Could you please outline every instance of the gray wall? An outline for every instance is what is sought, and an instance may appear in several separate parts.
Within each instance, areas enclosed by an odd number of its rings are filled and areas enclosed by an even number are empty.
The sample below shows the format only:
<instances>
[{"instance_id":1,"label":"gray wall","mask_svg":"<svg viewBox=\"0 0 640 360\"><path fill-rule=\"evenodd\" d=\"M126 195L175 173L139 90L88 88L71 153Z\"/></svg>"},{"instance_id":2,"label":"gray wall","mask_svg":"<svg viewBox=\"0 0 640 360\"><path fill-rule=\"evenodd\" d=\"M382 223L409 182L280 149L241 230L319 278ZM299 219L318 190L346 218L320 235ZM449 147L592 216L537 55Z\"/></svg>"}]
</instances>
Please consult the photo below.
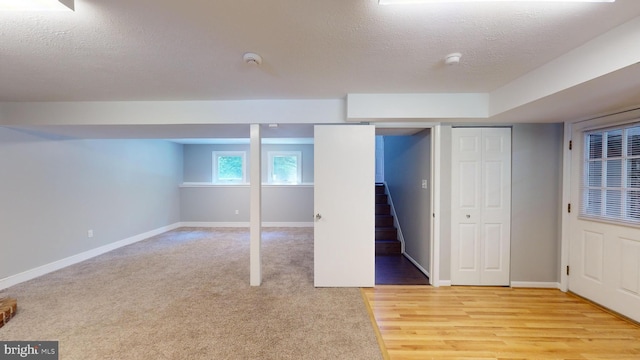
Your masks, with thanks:
<instances>
[{"instance_id":1,"label":"gray wall","mask_svg":"<svg viewBox=\"0 0 640 360\"><path fill-rule=\"evenodd\" d=\"M186 222L249 222L250 196L250 190L248 186L225 186L223 187L186 187L180 189L180 197L181 219ZM237 209L240 214L234 214Z\"/></svg>"},{"instance_id":2,"label":"gray wall","mask_svg":"<svg viewBox=\"0 0 640 360\"><path fill-rule=\"evenodd\" d=\"M184 158L183 177L185 182L212 182L212 151L246 151L247 155L246 159L247 163L246 167L247 171L247 179L249 179L250 160L249 155L249 145L191 145L188 144L183 146L184 150Z\"/></svg>"},{"instance_id":3,"label":"gray wall","mask_svg":"<svg viewBox=\"0 0 640 360\"><path fill-rule=\"evenodd\" d=\"M451 198L451 186L452 170L451 166L452 156L452 127L444 124L441 128L441 140L440 185L441 189L440 196L440 202L441 212L436 211L436 221L440 220L440 280L451 280Z\"/></svg>"},{"instance_id":4,"label":"gray wall","mask_svg":"<svg viewBox=\"0 0 640 360\"><path fill-rule=\"evenodd\" d=\"M431 173L431 141L430 130L427 129L415 135L409 136L384 136L384 176L393 200L398 220L400 224L405 242L405 253L418 262L424 269L429 270L431 257L430 251L431 217L430 177ZM423 178L428 181L429 186L426 190L421 187Z\"/></svg>"},{"instance_id":5,"label":"gray wall","mask_svg":"<svg viewBox=\"0 0 640 360\"><path fill-rule=\"evenodd\" d=\"M514 124L512 128L512 216L511 239L511 281L546 282L558 282L560 271L559 253L560 243L562 157L563 124ZM450 229L451 189L450 185L451 171L451 126L442 126L442 172L441 177L442 185L441 198L443 213L441 217L441 280L450 280L451 253Z\"/></svg>"},{"instance_id":6,"label":"gray wall","mask_svg":"<svg viewBox=\"0 0 640 360\"><path fill-rule=\"evenodd\" d=\"M512 140L514 144L512 154L512 226L511 277L513 281L560 282L560 259L561 193L563 128L562 124L518 124L513 126Z\"/></svg>"},{"instance_id":7,"label":"gray wall","mask_svg":"<svg viewBox=\"0 0 640 360\"><path fill-rule=\"evenodd\" d=\"M181 219L186 222L249 222L250 188L245 185L225 185L208 187L184 187L180 189ZM292 223L313 221L313 186L303 185L264 185L262 191L262 221L267 222ZM212 151L226 151L243 150L247 151L247 170L250 164L249 151L249 145L184 145L184 182L211 182L212 176ZM262 179L266 182L268 170L267 165L268 151L302 151L302 183L313 183L314 157L313 145L306 144L298 145L283 145L263 144L262 149Z\"/></svg>"},{"instance_id":8,"label":"gray wall","mask_svg":"<svg viewBox=\"0 0 640 360\"><path fill-rule=\"evenodd\" d=\"M21 131L0 127L0 224L0 234L3 248L0 252L0 279L89 250L180 221L179 194L178 186L182 180L182 146L160 140L77 140ZM86 232L93 228L94 238L88 238Z\"/></svg>"},{"instance_id":9,"label":"gray wall","mask_svg":"<svg viewBox=\"0 0 640 360\"><path fill-rule=\"evenodd\" d=\"M186 222L249 222L250 194L250 186L216 186L214 187L184 187L180 189L181 219ZM313 202L314 190L313 186L263 186L262 193L262 221L286 223L295 222L313 222ZM234 214L236 209L240 214Z\"/></svg>"}]
</instances>

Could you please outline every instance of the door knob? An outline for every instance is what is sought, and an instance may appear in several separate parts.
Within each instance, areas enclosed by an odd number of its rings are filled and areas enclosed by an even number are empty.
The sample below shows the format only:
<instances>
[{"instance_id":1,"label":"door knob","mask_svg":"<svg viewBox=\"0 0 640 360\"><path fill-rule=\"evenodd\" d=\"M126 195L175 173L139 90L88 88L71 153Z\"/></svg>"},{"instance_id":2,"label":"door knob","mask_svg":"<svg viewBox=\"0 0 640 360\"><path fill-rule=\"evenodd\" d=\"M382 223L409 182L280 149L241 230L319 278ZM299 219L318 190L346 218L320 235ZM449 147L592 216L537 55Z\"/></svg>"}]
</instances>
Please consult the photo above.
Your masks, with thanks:
<instances>
[{"instance_id":1,"label":"door knob","mask_svg":"<svg viewBox=\"0 0 640 360\"><path fill-rule=\"evenodd\" d=\"M322 217L319 213L315 215L315 219L318 220L320 220Z\"/></svg>"}]
</instances>

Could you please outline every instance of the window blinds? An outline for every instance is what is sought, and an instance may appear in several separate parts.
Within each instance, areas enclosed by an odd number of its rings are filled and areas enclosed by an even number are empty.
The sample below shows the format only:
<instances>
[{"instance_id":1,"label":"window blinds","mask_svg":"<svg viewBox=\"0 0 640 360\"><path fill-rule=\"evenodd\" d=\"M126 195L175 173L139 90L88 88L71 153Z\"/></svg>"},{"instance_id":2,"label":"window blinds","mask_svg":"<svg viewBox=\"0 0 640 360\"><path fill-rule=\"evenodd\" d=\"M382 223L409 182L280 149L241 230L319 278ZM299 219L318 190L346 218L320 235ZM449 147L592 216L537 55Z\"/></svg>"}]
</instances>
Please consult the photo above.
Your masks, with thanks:
<instances>
[{"instance_id":1,"label":"window blinds","mask_svg":"<svg viewBox=\"0 0 640 360\"><path fill-rule=\"evenodd\" d=\"M581 215L585 216L629 223L640 223L640 125L636 124L630 126L603 130L592 131L585 133L584 166L584 175L582 193Z\"/></svg>"}]
</instances>

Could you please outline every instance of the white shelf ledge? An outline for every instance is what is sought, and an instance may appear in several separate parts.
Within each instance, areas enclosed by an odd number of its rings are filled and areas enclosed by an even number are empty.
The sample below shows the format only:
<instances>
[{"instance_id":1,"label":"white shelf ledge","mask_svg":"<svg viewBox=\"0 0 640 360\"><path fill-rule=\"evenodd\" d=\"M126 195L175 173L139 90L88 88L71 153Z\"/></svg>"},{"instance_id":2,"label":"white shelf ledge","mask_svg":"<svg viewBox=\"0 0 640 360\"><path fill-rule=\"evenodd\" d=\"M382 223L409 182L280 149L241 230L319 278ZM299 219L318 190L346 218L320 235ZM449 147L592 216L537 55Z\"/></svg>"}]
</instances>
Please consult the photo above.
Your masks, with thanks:
<instances>
[{"instance_id":1,"label":"white shelf ledge","mask_svg":"<svg viewBox=\"0 0 640 360\"><path fill-rule=\"evenodd\" d=\"M179 185L180 188L197 188L206 187L204 188L213 187L226 187L243 188L247 188L251 185L249 183L227 184L219 184L207 182L185 182ZM263 183L262 186L266 188L271 187L313 187L314 185L313 183L291 184L275 184Z\"/></svg>"}]
</instances>

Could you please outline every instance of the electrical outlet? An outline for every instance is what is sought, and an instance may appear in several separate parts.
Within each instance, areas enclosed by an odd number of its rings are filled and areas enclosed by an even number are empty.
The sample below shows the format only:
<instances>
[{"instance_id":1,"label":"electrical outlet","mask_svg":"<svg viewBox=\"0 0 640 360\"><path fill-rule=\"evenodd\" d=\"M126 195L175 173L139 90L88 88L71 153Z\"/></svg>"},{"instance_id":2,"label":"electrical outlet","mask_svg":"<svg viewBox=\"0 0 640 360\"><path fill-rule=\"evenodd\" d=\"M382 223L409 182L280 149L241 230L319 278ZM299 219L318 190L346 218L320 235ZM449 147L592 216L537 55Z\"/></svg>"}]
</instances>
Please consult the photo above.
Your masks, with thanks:
<instances>
[{"instance_id":1,"label":"electrical outlet","mask_svg":"<svg viewBox=\"0 0 640 360\"><path fill-rule=\"evenodd\" d=\"M92 228L91 230L90 228L87 232L87 236L88 238L92 238L94 235Z\"/></svg>"}]
</instances>

